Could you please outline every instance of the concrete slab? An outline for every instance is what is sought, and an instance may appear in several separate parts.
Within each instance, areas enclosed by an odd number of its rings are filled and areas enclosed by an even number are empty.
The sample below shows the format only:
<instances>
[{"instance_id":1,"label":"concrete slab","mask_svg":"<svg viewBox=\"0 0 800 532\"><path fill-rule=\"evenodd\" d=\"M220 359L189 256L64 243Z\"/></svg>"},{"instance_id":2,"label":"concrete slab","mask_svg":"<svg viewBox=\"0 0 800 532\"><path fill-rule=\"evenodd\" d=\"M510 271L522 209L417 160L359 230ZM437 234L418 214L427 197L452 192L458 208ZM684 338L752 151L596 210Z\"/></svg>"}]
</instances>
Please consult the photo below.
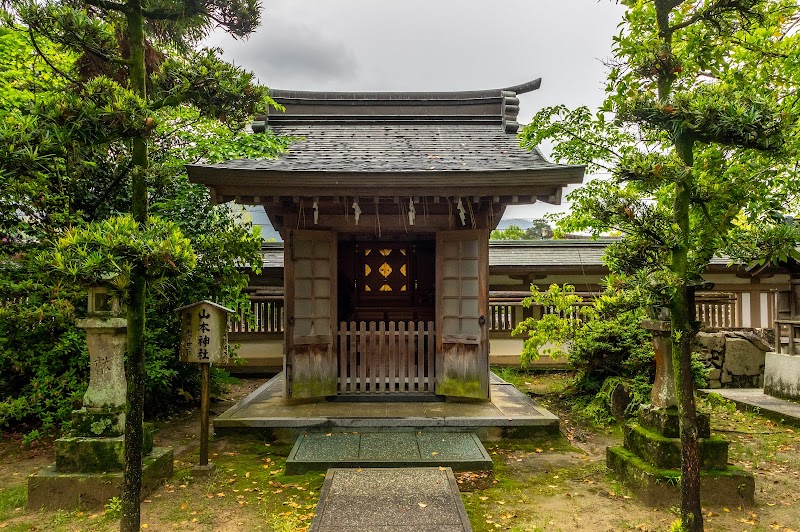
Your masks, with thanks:
<instances>
[{"instance_id":1,"label":"concrete slab","mask_svg":"<svg viewBox=\"0 0 800 532\"><path fill-rule=\"evenodd\" d=\"M452 470L447 468L357 469L343 469L333 468L328 471L321 493L315 516L310 529L312 532L405 530L417 532L463 532L472 530L465 511Z\"/></svg>"},{"instance_id":2,"label":"concrete slab","mask_svg":"<svg viewBox=\"0 0 800 532\"><path fill-rule=\"evenodd\" d=\"M220 435L225 432L259 430L267 432L270 437L286 441L294 441L300 433L311 431L365 431L385 428L419 430L438 429L456 431L477 431L481 439L490 440L505 437L527 437L537 434L558 432L558 418L512 386L493 375L490 381L490 402L458 402L430 400L411 402L406 401L358 402L333 401L297 404L283 397L283 374L279 374L214 420L215 431Z\"/></svg>"},{"instance_id":3,"label":"concrete slab","mask_svg":"<svg viewBox=\"0 0 800 532\"><path fill-rule=\"evenodd\" d=\"M390 432L383 431L372 433L365 433L361 434L361 444L359 450L359 458L377 463L393 461L401 461L405 459L416 461L420 459L420 452L415 433L411 432Z\"/></svg>"},{"instance_id":4,"label":"concrete slab","mask_svg":"<svg viewBox=\"0 0 800 532\"><path fill-rule=\"evenodd\" d=\"M346 433L336 433L335 437L332 433L310 433L302 436L302 443L291 455L295 460L302 461L335 462L339 460L349 461L358 460L361 439L360 434Z\"/></svg>"},{"instance_id":5,"label":"concrete slab","mask_svg":"<svg viewBox=\"0 0 800 532\"><path fill-rule=\"evenodd\" d=\"M491 458L475 433L456 432L395 430L389 431L384 429L376 432L351 432L307 433L299 436L286 462L286 473L291 475L324 470L332 467L349 468L394 468L432 466L446 466L458 471L492 470L493 466Z\"/></svg>"},{"instance_id":6,"label":"concrete slab","mask_svg":"<svg viewBox=\"0 0 800 532\"><path fill-rule=\"evenodd\" d=\"M725 398L734 402L740 407L752 411L757 411L766 416L800 426L800 403L771 396L764 393L763 389L757 388L744 388L740 389L724 388L719 389L704 389L699 391L704 394L713 393L718 394Z\"/></svg>"}]
</instances>

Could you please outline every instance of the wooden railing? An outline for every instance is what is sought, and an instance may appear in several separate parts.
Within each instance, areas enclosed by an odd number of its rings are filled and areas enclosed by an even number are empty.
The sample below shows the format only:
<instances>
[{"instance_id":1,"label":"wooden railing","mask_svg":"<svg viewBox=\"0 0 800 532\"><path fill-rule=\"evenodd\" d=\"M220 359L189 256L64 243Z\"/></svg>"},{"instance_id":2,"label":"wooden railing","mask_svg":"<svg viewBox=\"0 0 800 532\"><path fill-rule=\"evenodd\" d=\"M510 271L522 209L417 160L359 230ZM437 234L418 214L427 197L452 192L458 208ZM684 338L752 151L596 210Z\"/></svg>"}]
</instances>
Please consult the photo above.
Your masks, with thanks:
<instances>
[{"instance_id":1,"label":"wooden railing","mask_svg":"<svg viewBox=\"0 0 800 532\"><path fill-rule=\"evenodd\" d=\"M232 318L229 324L229 332L234 333L267 333L282 334L284 330L284 323L285 321L283 296L251 298L250 302L253 319L252 323L245 318L245 312L241 312L238 319Z\"/></svg>"},{"instance_id":2,"label":"wooden railing","mask_svg":"<svg viewBox=\"0 0 800 532\"><path fill-rule=\"evenodd\" d=\"M251 296L251 311L254 317L252 326L244 317L242 312L238 319L233 318L228 331L232 333L259 333L282 334L284 330L284 309L283 296L278 294L266 296ZM744 309L738 308L741 304L741 294L737 295L732 293L702 292L696 294L696 316L706 327L725 328L743 327L739 317ZM488 318L489 331L503 336L510 335L526 314L520 301L529 294L523 291L506 292L491 291ZM551 308L544 308L526 315L552 314L556 311ZM592 294L580 293L584 298L582 305L591 305ZM774 295L767 303L774 304ZM578 317L575 312L572 317Z\"/></svg>"},{"instance_id":3,"label":"wooden railing","mask_svg":"<svg viewBox=\"0 0 800 532\"><path fill-rule=\"evenodd\" d=\"M491 303L489 306L489 330L492 332L511 332L522 319L523 309L521 303Z\"/></svg>"},{"instance_id":4,"label":"wooden railing","mask_svg":"<svg viewBox=\"0 0 800 532\"><path fill-rule=\"evenodd\" d=\"M774 351L779 354L783 354L796 355L800 354L800 349L798 349L797 340L800 336L797 331L800 331L800 321L794 320L775 320L774 325L774 332L775 340ZM784 343L786 344L786 351L783 351Z\"/></svg>"},{"instance_id":5,"label":"wooden railing","mask_svg":"<svg viewBox=\"0 0 800 532\"><path fill-rule=\"evenodd\" d=\"M736 295L729 293L723 293L704 292L697 293L695 299L696 319L708 327L721 328L730 328L739 327L736 308L737 300Z\"/></svg>"},{"instance_id":6,"label":"wooden railing","mask_svg":"<svg viewBox=\"0 0 800 532\"><path fill-rule=\"evenodd\" d=\"M435 334L433 322L340 322L337 345L339 370L338 393L342 395L379 394L434 393Z\"/></svg>"}]
</instances>

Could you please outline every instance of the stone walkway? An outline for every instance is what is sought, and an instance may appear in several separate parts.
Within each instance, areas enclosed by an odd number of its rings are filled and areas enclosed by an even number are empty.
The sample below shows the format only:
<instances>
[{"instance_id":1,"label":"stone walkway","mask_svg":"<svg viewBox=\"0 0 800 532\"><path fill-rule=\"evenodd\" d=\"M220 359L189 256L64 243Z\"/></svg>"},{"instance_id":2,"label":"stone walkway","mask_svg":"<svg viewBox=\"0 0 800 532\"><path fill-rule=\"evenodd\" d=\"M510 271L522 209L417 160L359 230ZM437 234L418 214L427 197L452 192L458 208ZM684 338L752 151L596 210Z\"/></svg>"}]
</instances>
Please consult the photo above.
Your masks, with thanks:
<instances>
[{"instance_id":1,"label":"stone walkway","mask_svg":"<svg viewBox=\"0 0 800 532\"><path fill-rule=\"evenodd\" d=\"M367 469L328 469L310 532L372 532L404 530L416 532L472 532L452 469L443 467L439 468Z\"/></svg>"},{"instance_id":2,"label":"stone walkway","mask_svg":"<svg viewBox=\"0 0 800 532\"><path fill-rule=\"evenodd\" d=\"M348 468L358 468L446 466L456 471L477 471L494 469L491 458L475 433L434 431L421 432L415 431L388 431L384 429L376 432L347 432L307 433L299 436L286 462L286 474L303 474L309 471L323 471L331 467Z\"/></svg>"},{"instance_id":3,"label":"stone walkway","mask_svg":"<svg viewBox=\"0 0 800 532\"><path fill-rule=\"evenodd\" d=\"M435 427L447 430L475 431L482 440L513 436L522 437L536 434L557 432L559 426L557 417L509 384L492 374L490 385L491 402L451 402L432 397L414 401L393 400L377 397L375 401L326 401L310 403L294 403L283 397L283 374L279 374L214 420L214 428L217 433L233 430L252 429L267 429L276 437L292 442L301 433L311 431L343 431L390 428L426 429Z\"/></svg>"},{"instance_id":4,"label":"stone walkway","mask_svg":"<svg viewBox=\"0 0 800 532\"><path fill-rule=\"evenodd\" d=\"M765 394L761 388L747 388L739 389L727 388L725 389L704 389L699 391L702 393L716 393L740 406L749 410L759 410L762 414L767 415L773 418L781 419L796 425L800 423L800 403L795 402L778 398Z\"/></svg>"}]
</instances>

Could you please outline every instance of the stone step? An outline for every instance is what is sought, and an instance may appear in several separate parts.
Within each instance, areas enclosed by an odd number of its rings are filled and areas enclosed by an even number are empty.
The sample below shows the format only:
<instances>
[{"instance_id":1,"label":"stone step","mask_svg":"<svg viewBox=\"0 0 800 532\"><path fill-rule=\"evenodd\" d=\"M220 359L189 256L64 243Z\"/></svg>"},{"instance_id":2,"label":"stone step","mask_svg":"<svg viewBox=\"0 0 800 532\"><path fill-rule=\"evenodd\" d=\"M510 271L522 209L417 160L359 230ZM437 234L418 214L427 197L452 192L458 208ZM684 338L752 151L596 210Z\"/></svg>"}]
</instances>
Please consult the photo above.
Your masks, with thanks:
<instances>
[{"instance_id":1,"label":"stone step","mask_svg":"<svg viewBox=\"0 0 800 532\"><path fill-rule=\"evenodd\" d=\"M347 468L386 468L405 467L446 466L458 471L491 470L493 466L491 458L477 436L470 432L425 431L382 431L368 432L310 432L302 434L298 437L286 463L286 474L303 474L309 471L321 471L332 467Z\"/></svg>"},{"instance_id":2,"label":"stone step","mask_svg":"<svg viewBox=\"0 0 800 532\"><path fill-rule=\"evenodd\" d=\"M311 532L328 532L348 530L368 531L386 531L405 530L416 532L472 532L453 472L451 468L417 468L329 469L322 488L314 519L310 528Z\"/></svg>"},{"instance_id":3,"label":"stone step","mask_svg":"<svg viewBox=\"0 0 800 532\"><path fill-rule=\"evenodd\" d=\"M635 423L629 423L624 428L624 447L649 463L661 469L681 469L681 444L679 438L668 438ZM718 436L710 436L703 438L698 438L698 444L700 456L700 466L704 469L726 469L728 462L728 454L729 442Z\"/></svg>"},{"instance_id":4,"label":"stone step","mask_svg":"<svg viewBox=\"0 0 800 532\"><path fill-rule=\"evenodd\" d=\"M648 506L680 506L680 469L660 469L644 460L629 450L621 446L607 448L606 462L608 470ZM716 469L700 470L701 499L703 504L732 506L737 505L749 506L753 504L755 487L753 475L735 467L729 466L724 469Z\"/></svg>"}]
</instances>

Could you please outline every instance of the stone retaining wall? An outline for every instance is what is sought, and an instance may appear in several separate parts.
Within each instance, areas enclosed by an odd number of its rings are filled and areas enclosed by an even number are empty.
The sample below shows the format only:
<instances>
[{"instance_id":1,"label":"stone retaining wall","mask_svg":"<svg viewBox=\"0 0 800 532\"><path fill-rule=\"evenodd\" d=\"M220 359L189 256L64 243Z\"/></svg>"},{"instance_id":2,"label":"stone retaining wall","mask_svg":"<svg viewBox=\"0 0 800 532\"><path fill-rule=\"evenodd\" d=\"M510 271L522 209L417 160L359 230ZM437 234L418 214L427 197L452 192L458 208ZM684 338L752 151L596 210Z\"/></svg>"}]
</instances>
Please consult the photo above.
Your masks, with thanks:
<instances>
[{"instance_id":1,"label":"stone retaining wall","mask_svg":"<svg viewBox=\"0 0 800 532\"><path fill-rule=\"evenodd\" d=\"M698 333L693 344L693 351L700 354L701 358L709 369L708 382L708 388L759 388L763 386L764 380L765 353L771 350L769 340L764 331L757 329L748 330L733 330Z\"/></svg>"}]
</instances>

